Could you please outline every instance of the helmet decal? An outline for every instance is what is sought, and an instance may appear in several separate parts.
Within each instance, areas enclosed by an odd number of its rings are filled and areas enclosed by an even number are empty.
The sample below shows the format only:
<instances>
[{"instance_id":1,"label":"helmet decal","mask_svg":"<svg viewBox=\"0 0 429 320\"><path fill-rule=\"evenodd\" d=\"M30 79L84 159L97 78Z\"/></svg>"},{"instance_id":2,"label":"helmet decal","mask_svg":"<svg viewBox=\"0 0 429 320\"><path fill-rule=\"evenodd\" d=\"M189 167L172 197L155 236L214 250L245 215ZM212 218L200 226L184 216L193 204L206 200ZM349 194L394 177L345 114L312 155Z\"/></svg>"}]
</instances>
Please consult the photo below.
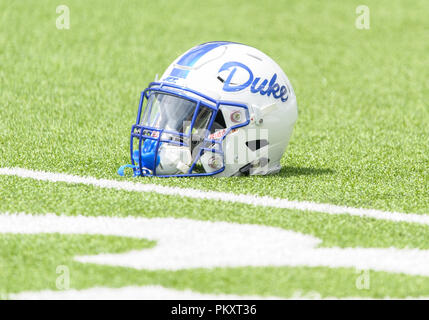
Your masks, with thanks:
<instances>
[{"instance_id":1,"label":"helmet decal","mask_svg":"<svg viewBox=\"0 0 429 320\"><path fill-rule=\"evenodd\" d=\"M194 65L200 58L208 52L220 46L231 44L231 42L207 42L209 43L202 44L190 50L181 57L177 63L178 65L190 67Z\"/></svg>"},{"instance_id":2,"label":"helmet decal","mask_svg":"<svg viewBox=\"0 0 429 320\"><path fill-rule=\"evenodd\" d=\"M226 45L232 42L218 42L209 42L198 46L190 50L181 57L177 62L178 66L190 67L194 66L197 61L204 55L208 52L220 46ZM170 77L182 78L186 78L190 70L186 69L174 68L170 74Z\"/></svg>"},{"instance_id":3,"label":"helmet decal","mask_svg":"<svg viewBox=\"0 0 429 320\"><path fill-rule=\"evenodd\" d=\"M231 62L227 62L219 69L218 73L226 70L230 71L229 75L224 82L223 90L229 92L233 92L240 91L245 89L251 85L250 89L252 93L258 93L258 92L262 95L267 95L268 97L272 94L275 99L281 99L282 102L286 102L288 99L288 91L285 85L280 86L276 81L277 79L277 75L275 72L268 84L268 79L264 79L261 83L256 89L256 87L261 79L260 77L254 78L253 73L250 68L243 64L243 63L232 61ZM247 72L249 77L247 81L241 84L237 84L232 81L233 77L237 70L237 68L241 68ZM268 87L266 90L262 90L268 85Z\"/></svg>"}]
</instances>

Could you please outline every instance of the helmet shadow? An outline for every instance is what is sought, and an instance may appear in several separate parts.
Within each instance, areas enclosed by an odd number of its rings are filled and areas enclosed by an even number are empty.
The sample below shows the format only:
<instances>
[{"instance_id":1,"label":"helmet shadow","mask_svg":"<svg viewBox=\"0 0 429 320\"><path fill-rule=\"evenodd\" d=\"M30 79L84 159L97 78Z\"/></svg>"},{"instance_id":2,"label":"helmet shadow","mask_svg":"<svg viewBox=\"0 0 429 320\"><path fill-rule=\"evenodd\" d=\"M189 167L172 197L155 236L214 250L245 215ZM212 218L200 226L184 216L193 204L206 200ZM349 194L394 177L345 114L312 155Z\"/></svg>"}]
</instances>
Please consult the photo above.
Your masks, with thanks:
<instances>
[{"instance_id":1,"label":"helmet shadow","mask_svg":"<svg viewBox=\"0 0 429 320\"><path fill-rule=\"evenodd\" d=\"M285 178L297 176L313 176L322 175L333 174L336 172L332 169L328 168L321 168L305 167L287 166L283 166L279 172L275 174L267 175L261 175L257 176L258 177L263 178L267 178L277 176L283 177ZM251 177L256 177L254 176Z\"/></svg>"},{"instance_id":2,"label":"helmet shadow","mask_svg":"<svg viewBox=\"0 0 429 320\"><path fill-rule=\"evenodd\" d=\"M336 172L335 171L329 168L323 168L303 167L287 166L283 166L280 171L275 175L284 177L301 176L322 175L330 174L334 174Z\"/></svg>"}]
</instances>

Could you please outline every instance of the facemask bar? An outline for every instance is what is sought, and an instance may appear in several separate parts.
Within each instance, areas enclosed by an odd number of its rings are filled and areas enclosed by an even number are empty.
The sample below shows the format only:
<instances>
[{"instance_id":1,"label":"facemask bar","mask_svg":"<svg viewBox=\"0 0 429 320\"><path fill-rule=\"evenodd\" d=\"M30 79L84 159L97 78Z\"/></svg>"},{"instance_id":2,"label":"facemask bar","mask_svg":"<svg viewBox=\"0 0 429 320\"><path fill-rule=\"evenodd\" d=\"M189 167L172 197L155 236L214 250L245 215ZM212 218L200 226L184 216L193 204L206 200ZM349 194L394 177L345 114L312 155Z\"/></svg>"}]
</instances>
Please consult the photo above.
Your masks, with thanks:
<instances>
[{"instance_id":1,"label":"facemask bar","mask_svg":"<svg viewBox=\"0 0 429 320\"><path fill-rule=\"evenodd\" d=\"M157 82L152 82L141 94L136 124L132 125L130 140L130 152L132 165L122 166L132 168L135 176L179 177L200 176L207 176L217 174L225 170L225 159L222 147L223 139L233 130L250 124L250 117L248 107L244 104L213 99L194 90L172 84ZM178 97L194 102L196 106L188 132L178 132L149 126L140 124L144 105L144 101L149 99L149 94L157 92L172 95ZM195 147L197 153L193 160L187 173L179 174L157 174L156 170L160 161L159 156L159 149L162 143L168 143L188 147L190 146L185 141L191 143L192 133L195 123L196 118L201 107L209 108L212 112L205 134L199 145ZM245 109L246 121L228 128L220 139L210 139L209 137L212 126L219 110L220 106L226 106L239 107ZM192 173L201 157L204 152L209 152L221 154L223 160L222 167L216 171L201 173ZM152 160L153 166L149 168L143 166L142 152L149 144L154 151ZM167 140L163 139L163 134L167 134L182 138L181 141ZM134 149L134 139L138 139L138 149ZM152 109L152 104L147 106ZM185 95L185 93L190 93L190 95ZM148 115L152 110L148 110ZM147 116L146 111L143 115Z\"/></svg>"}]
</instances>

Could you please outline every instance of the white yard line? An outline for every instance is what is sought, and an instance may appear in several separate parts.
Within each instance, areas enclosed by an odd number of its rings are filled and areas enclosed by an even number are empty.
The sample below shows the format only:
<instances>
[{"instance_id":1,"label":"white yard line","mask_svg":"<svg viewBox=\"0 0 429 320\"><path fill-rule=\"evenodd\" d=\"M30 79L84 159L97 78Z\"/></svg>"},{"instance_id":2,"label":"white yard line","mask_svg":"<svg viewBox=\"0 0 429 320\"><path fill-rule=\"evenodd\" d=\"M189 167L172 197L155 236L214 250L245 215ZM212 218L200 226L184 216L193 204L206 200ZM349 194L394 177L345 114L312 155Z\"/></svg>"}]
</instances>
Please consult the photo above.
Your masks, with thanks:
<instances>
[{"instance_id":1,"label":"white yard line","mask_svg":"<svg viewBox=\"0 0 429 320\"><path fill-rule=\"evenodd\" d=\"M322 266L332 268L354 268L367 271L372 270L412 275L429 276L429 250L384 248L320 248L321 240L312 236L273 227L222 222L216 222L169 218L113 217L59 216L53 214L39 215L0 213L0 234L47 234L45 233L104 235L131 237L156 241L156 246L150 249L132 250L124 253L110 254L106 253L90 256L75 256L74 260L84 263L93 263L112 266L124 266L137 269L156 270L174 270L200 268L251 266L270 266L313 267ZM82 290L22 292L3 297L11 299L199 299L272 299L277 297L245 296L223 294L201 293L188 290L181 290L156 286L112 288L93 288ZM296 299L322 299L321 295L316 292L305 293L297 291L289 298Z\"/></svg>"},{"instance_id":2,"label":"white yard line","mask_svg":"<svg viewBox=\"0 0 429 320\"><path fill-rule=\"evenodd\" d=\"M195 189L164 186L153 184L146 184L135 182L100 179L92 177L84 177L67 174L38 171L19 168L0 168L0 175L4 175L17 176L23 178L29 178L42 181L59 182L63 182L73 184L80 184L96 186L96 187L138 192L151 192L166 195L178 196L199 199L203 199L245 204L257 206L301 210L319 212L330 214L345 214L362 217L366 217L397 222L405 222L429 225L429 215L408 213L391 212L373 209L357 208L304 201L295 201L264 196L240 194L212 191L203 191Z\"/></svg>"},{"instance_id":3,"label":"white yard line","mask_svg":"<svg viewBox=\"0 0 429 320\"><path fill-rule=\"evenodd\" d=\"M242 300L281 299L278 297L254 296L250 295L246 296L229 294L217 294L201 293L189 290L179 290L171 288L167 288L157 285L152 285L148 286L133 286L118 288L113 288L99 287L81 290L72 289L61 291L53 291L49 290L39 291L28 291L10 295L8 298L16 300L100 300Z\"/></svg>"},{"instance_id":4,"label":"white yard line","mask_svg":"<svg viewBox=\"0 0 429 320\"><path fill-rule=\"evenodd\" d=\"M115 217L97 217L17 214L6 214L0 214L0 233L23 234L41 234L45 233L103 235L131 237L156 241L156 245L149 249L133 250L121 253L102 253L95 255L85 255L75 256L74 260L81 262L148 270L176 270L200 268L252 267L265 267L269 266L349 268L360 270L370 270L429 277L429 250L388 248L359 248L320 247L321 239L289 230L268 226L171 218Z\"/></svg>"},{"instance_id":5,"label":"white yard line","mask_svg":"<svg viewBox=\"0 0 429 320\"><path fill-rule=\"evenodd\" d=\"M189 290L179 290L172 288L167 288L157 285L149 285L147 286L132 286L117 288L98 287L80 290L72 289L61 291L44 290L42 291L27 291L9 295L7 298L15 300L272 300L285 299L284 297L266 296L246 295L220 294L202 293ZM294 300L371 300L374 298L368 297L342 297L338 298L333 296L323 297L320 293L313 291L304 294L299 290L286 299ZM396 299L429 300L429 297L422 296L418 297L395 298L387 297L381 298L385 300Z\"/></svg>"}]
</instances>

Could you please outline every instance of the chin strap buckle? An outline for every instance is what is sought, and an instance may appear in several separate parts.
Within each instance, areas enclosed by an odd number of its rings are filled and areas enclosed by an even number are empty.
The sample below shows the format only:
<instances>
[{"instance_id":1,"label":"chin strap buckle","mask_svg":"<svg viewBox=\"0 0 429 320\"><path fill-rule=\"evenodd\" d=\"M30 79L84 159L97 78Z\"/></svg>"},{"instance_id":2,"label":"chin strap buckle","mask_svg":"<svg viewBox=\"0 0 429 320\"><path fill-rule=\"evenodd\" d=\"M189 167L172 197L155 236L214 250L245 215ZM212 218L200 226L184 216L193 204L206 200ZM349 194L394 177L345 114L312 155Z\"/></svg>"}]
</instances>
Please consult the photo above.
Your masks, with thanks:
<instances>
[{"instance_id":1,"label":"chin strap buckle","mask_svg":"<svg viewBox=\"0 0 429 320\"><path fill-rule=\"evenodd\" d=\"M126 168L132 168L134 173L134 177L135 177L141 174L140 173L138 169L138 166L129 164L127 164L120 167L117 172L120 176L124 176L124 172Z\"/></svg>"}]
</instances>

